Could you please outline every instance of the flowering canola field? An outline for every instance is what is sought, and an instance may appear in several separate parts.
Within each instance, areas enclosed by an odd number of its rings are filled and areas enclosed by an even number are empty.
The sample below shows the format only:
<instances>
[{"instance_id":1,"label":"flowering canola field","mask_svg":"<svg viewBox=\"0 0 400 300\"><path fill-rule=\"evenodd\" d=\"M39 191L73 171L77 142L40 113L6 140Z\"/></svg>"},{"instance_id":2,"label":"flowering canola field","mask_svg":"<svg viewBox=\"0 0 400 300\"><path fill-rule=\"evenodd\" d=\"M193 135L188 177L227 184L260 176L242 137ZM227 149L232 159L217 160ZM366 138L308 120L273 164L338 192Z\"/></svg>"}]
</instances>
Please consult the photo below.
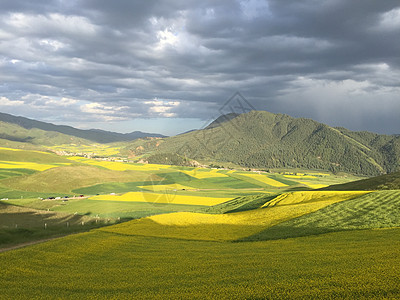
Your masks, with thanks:
<instances>
[{"instance_id":1,"label":"flowering canola field","mask_svg":"<svg viewBox=\"0 0 400 300\"><path fill-rule=\"evenodd\" d=\"M174 204L197 205L212 206L231 200L231 198L220 198L206 197L183 195L178 195L172 192L170 193L166 192L162 193L131 192L130 192L120 195L100 195L91 197L90 200L122 201L135 202L161 203L166 204Z\"/></svg>"},{"instance_id":2,"label":"flowering canola field","mask_svg":"<svg viewBox=\"0 0 400 300\"><path fill-rule=\"evenodd\" d=\"M196 188L194 188L189 186L181 185L183 184L173 183L175 184L159 185L155 185L137 186L140 188L148 190L154 192L162 192L166 191L187 190L192 190Z\"/></svg>"},{"instance_id":3,"label":"flowering canola field","mask_svg":"<svg viewBox=\"0 0 400 300\"><path fill-rule=\"evenodd\" d=\"M318 189L323 188L328 186L329 185L316 183L302 181L298 181L298 182L307 186L313 189Z\"/></svg>"}]
</instances>

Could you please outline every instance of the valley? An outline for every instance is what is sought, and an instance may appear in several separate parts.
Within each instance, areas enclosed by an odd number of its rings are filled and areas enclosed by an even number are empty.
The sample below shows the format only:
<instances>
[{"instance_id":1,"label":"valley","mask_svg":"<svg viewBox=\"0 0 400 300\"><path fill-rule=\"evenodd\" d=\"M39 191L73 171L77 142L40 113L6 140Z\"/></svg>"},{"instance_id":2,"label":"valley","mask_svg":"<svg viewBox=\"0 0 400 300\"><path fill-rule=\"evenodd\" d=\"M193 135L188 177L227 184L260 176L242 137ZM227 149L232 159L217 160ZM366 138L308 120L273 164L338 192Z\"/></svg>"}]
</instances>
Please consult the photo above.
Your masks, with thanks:
<instances>
[{"instance_id":1,"label":"valley","mask_svg":"<svg viewBox=\"0 0 400 300\"><path fill-rule=\"evenodd\" d=\"M262 167L243 165L237 161L208 160L205 156L193 157L190 152L170 154L169 139L178 145L177 137L140 139L131 142L97 143L91 141L57 144L41 144L3 140L0 149L0 248L9 250L0 253L1 279L0 297L10 298L18 292L22 299L33 293L46 297L70 298L79 296L106 299L110 297L149 297L153 298L212 297L224 298L233 293L240 298L268 297L281 298L396 298L400 293L396 283L400 278L400 274L394 266L399 263L400 193L400 171L372 177L361 173L317 167L308 169L301 165L270 165ZM357 153L361 160L370 150L348 135L347 139L364 154ZM214 124L209 130L219 130ZM52 277L51 281L40 279Z\"/></svg>"}]
</instances>

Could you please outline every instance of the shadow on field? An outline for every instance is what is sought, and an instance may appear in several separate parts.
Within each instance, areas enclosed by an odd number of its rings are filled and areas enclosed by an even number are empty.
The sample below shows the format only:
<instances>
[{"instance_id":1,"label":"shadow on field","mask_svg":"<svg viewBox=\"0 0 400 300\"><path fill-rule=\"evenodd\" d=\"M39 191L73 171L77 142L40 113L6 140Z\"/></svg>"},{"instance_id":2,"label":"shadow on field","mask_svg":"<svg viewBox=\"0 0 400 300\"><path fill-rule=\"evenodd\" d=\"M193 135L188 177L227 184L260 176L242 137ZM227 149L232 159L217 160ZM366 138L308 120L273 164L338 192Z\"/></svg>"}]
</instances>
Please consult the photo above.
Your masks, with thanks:
<instances>
[{"instance_id":1,"label":"shadow on field","mask_svg":"<svg viewBox=\"0 0 400 300\"><path fill-rule=\"evenodd\" d=\"M92 219L85 216L77 215L73 215L62 213L55 212L51 211L44 211L21 207L4 203L0 203L0 228L32 228L43 227L45 223L48 227L53 226L59 226L63 225L65 226L81 224L83 222L88 221Z\"/></svg>"},{"instance_id":2,"label":"shadow on field","mask_svg":"<svg viewBox=\"0 0 400 300\"><path fill-rule=\"evenodd\" d=\"M252 235L236 240L234 242L251 242L258 241L275 240L291 238L303 237L312 235L316 235L340 231L345 231L345 229L341 229L323 228L309 226L309 227L304 226L300 227L287 226L283 225L276 225L271 227Z\"/></svg>"}]
</instances>

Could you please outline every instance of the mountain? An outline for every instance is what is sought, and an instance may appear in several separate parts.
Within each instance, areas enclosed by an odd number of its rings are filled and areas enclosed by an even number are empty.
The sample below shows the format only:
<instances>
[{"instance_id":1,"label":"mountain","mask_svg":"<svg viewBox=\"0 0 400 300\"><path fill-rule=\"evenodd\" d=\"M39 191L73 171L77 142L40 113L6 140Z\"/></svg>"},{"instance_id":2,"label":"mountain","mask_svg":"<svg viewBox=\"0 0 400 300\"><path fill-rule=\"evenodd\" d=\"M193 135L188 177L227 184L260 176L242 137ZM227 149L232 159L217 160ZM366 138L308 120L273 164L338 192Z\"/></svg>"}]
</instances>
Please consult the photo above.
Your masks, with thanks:
<instances>
[{"instance_id":1,"label":"mountain","mask_svg":"<svg viewBox=\"0 0 400 300\"><path fill-rule=\"evenodd\" d=\"M400 189L400 172L393 172L395 173L386 174L366 179L351 182L343 184L332 185L328 187L321 189L322 190L340 191L363 190L391 190Z\"/></svg>"},{"instance_id":2,"label":"mountain","mask_svg":"<svg viewBox=\"0 0 400 300\"><path fill-rule=\"evenodd\" d=\"M35 142L46 144L46 139L42 139L42 137L46 137L46 133L52 132L51 136L56 137L60 140L68 139L68 135L70 140L75 138L87 140L99 143L107 143L125 141L131 141L139 138L150 137L165 137L165 136L158 134L136 131L124 134L96 129L86 130L77 129L69 126L60 125L56 125L49 123L34 120L23 117L10 115L5 113L0 113L0 138L2 139L19 142L28 142L37 141ZM62 134L58 136L56 133Z\"/></svg>"},{"instance_id":3,"label":"mountain","mask_svg":"<svg viewBox=\"0 0 400 300\"><path fill-rule=\"evenodd\" d=\"M223 123L228 122L240 115L241 114L235 113L228 113L230 114L226 114L222 115L215 120L206 127L205 129L209 129L217 127L222 125Z\"/></svg>"},{"instance_id":4,"label":"mountain","mask_svg":"<svg viewBox=\"0 0 400 300\"><path fill-rule=\"evenodd\" d=\"M175 154L204 163L217 163L222 166L226 163L233 163L248 168L268 169L273 168L300 168L332 171L368 175L378 175L400 170L400 137L392 135L383 135L367 132L353 132L343 128L334 128L310 119L295 118L282 114L275 114L264 111L253 111L238 115L228 121L214 123L214 126L180 135L155 141L141 142L140 146L133 144L130 150L133 155L141 155L146 153L157 154Z\"/></svg>"}]
</instances>

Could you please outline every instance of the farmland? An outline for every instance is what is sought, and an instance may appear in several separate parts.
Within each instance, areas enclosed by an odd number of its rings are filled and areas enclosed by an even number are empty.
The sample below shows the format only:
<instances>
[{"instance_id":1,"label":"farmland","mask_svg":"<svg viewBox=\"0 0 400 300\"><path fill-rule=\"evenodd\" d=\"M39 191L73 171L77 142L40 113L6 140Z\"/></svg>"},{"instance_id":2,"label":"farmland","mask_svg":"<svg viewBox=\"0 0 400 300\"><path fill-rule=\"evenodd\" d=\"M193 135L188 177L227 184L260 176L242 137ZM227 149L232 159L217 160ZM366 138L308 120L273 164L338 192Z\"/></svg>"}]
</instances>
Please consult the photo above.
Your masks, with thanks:
<instances>
[{"instance_id":1,"label":"farmland","mask_svg":"<svg viewBox=\"0 0 400 300\"><path fill-rule=\"evenodd\" d=\"M400 273L396 267L399 263L400 190L339 190L340 185L334 190L316 190L312 189L350 182L361 178L348 174L334 175L330 173L305 170L275 170L264 172L258 170L197 168L168 165L129 163L120 161L98 160L74 156L62 157L46 152L1 148L0 177L0 235L0 247L47 238L70 235L24 248L0 253L0 291L0 298L29 298L33 294L40 298L188 298L274 298L395 298L400 296L398 285ZM105 148L104 152L113 153L114 148Z\"/></svg>"},{"instance_id":2,"label":"farmland","mask_svg":"<svg viewBox=\"0 0 400 300\"><path fill-rule=\"evenodd\" d=\"M272 298L276 299L299 298L340 299L375 298L398 299L400 274L398 267L400 263L400 229L342 232L286 240L245 243L218 243L207 241L192 241L116 234L97 230L0 254L1 274L0 297L6 299L17 297L27 299L34 295L40 298L81 298L85 299L138 298L174 299L183 298L216 298L220 299L237 298Z\"/></svg>"}]
</instances>

